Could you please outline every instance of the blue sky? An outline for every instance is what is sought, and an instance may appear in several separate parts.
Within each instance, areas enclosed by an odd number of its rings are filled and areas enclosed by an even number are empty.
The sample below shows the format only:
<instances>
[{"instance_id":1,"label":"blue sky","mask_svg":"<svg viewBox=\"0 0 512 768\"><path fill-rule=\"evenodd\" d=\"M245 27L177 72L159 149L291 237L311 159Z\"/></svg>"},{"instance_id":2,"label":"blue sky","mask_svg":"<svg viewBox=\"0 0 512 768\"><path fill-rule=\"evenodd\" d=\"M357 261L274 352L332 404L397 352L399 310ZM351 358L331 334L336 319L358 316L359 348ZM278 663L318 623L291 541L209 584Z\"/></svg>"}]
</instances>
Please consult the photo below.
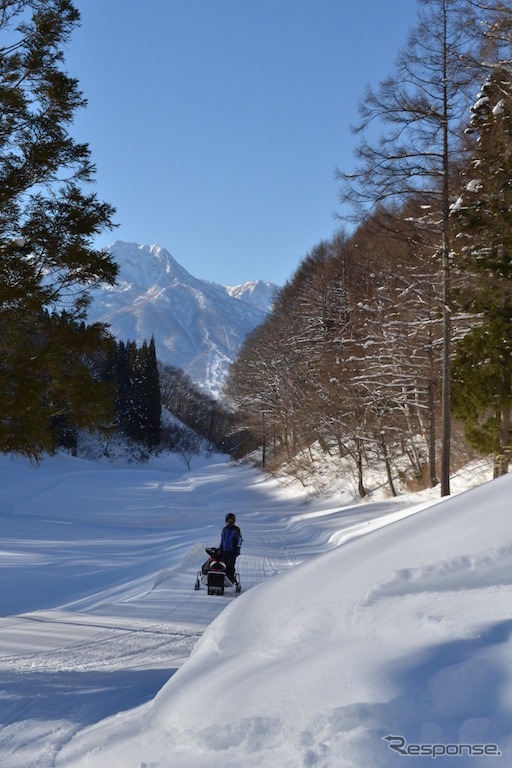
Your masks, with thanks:
<instances>
[{"instance_id":1,"label":"blue sky","mask_svg":"<svg viewBox=\"0 0 512 768\"><path fill-rule=\"evenodd\" d=\"M117 229L100 237L99 246L117 240L162 245L194 276L228 285L261 278L282 285L319 241L332 236L339 225L333 215L339 211L335 167L351 170L356 140L350 132L366 82L375 84L389 73L416 17L416 0L145 0L74 0L83 21L74 33L66 55L67 70L78 79L89 104L75 119L74 137L89 144L97 170L96 190L100 198L116 206Z\"/></svg>"}]
</instances>

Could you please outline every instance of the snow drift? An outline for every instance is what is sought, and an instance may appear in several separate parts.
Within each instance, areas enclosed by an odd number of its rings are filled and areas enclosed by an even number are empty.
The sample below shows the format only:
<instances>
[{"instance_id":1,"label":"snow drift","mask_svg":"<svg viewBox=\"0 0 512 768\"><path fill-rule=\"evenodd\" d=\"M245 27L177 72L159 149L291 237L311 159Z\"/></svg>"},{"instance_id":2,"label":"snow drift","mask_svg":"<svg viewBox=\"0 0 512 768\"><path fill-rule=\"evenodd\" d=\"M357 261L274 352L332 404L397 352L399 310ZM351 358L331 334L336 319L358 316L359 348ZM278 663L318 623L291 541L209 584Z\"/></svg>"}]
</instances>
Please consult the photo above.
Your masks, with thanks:
<instances>
[{"instance_id":1,"label":"snow drift","mask_svg":"<svg viewBox=\"0 0 512 768\"><path fill-rule=\"evenodd\" d=\"M456 765L489 765L490 756L480 757L483 747L499 763L508 764L512 755L512 688L510 680L512 569L512 540L509 510L512 478L506 477L429 507L414 507L366 523L357 537L256 587L225 609L203 635L190 658L152 702L131 713L103 723L74 740L56 763L63 766L181 766L188 768L212 766L343 766L395 766L403 756L396 747L424 749L419 761L432 761L428 745L439 745L435 765L444 765L458 745L466 745Z\"/></svg>"}]
</instances>

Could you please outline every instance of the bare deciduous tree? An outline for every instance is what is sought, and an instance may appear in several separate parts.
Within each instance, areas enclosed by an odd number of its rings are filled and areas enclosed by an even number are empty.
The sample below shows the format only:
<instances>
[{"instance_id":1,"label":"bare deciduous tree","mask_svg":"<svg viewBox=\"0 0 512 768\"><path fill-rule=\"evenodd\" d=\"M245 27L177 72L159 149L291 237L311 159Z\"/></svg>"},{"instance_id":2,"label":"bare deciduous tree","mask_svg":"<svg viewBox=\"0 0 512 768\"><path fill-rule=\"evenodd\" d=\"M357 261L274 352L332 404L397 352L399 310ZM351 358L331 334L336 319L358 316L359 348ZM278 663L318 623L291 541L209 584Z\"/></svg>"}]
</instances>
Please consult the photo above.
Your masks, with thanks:
<instances>
[{"instance_id":1,"label":"bare deciduous tree","mask_svg":"<svg viewBox=\"0 0 512 768\"><path fill-rule=\"evenodd\" d=\"M341 187L340 200L351 205L354 216L360 221L380 208L381 219L395 216L412 197L430 207L429 228L435 226L438 232L438 252L442 269L443 353L442 397L443 429L441 472L441 495L449 495L450 447L450 362L451 340L450 275L450 232L449 211L452 168L459 162L459 129L462 117L469 105L469 87L474 78L472 47L473 42L462 19L462 10L467 24L468 7L464 0L419 0L418 22L411 34L407 45L399 54L393 74L374 89L368 88L360 108L361 120L356 130L361 139L357 151L358 164L354 172L337 172ZM374 132L374 124L385 127L382 133Z\"/></svg>"}]
</instances>

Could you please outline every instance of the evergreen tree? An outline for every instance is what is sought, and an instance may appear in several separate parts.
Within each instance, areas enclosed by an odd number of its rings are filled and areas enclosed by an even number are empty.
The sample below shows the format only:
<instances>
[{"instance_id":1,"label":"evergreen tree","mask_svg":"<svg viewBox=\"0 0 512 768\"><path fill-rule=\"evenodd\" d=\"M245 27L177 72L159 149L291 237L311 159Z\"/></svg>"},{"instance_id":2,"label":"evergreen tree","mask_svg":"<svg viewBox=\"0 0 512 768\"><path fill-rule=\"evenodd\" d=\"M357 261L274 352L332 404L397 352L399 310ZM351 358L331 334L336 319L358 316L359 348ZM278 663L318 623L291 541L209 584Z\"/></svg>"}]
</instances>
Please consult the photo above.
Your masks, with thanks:
<instances>
[{"instance_id":1,"label":"evergreen tree","mask_svg":"<svg viewBox=\"0 0 512 768\"><path fill-rule=\"evenodd\" d=\"M113 282L117 271L109 255L91 248L94 236L112 225L113 208L86 191L86 185L95 179L88 146L74 141L69 131L76 110L86 104L77 82L63 70L63 52L80 17L71 0L5 0L1 3L0 26L3 44L0 50L0 403L0 450L17 452L39 458L44 451L53 449L51 422L63 409L91 428L102 427L107 404L104 400L98 411L99 387L92 398L86 357L75 353L72 365L56 365L64 350L80 349L75 320L84 317L90 287L102 281ZM88 344L99 349L109 341L104 327L97 324L88 330ZM58 313L58 322L48 322L46 313ZM68 392L73 392L68 403L63 405Z\"/></svg>"},{"instance_id":2,"label":"evergreen tree","mask_svg":"<svg viewBox=\"0 0 512 768\"><path fill-rule=\"evenodd\" d=\"M475 140L475 154L463 192L452 208L452 214L459 231L457 238L460 268L469 276L458 295L460 306L475 317L475 326L457 346L454 368L454 382L457 392L453 405L454 413L464 421L469 439L480 449L496 452L504 458L498 464L500 473L506 467L510 444L510 422L512 363L512 75L504 66L493 69L474 106L469 133Z\"/></svg>"},{"instance_id":3,"label":"evergreen tree","mask_svg":"<svg viewBox=\"0 0 512 768\"><path fill-rule=\"evenodd\" d=\"M140 352L137 347L136 342L132 342L128 347L128 353L129 373L128 406L127 410L128 416L127 433L133 440L143 442L144 411L143 413L144 383Z\"/></svg>"},{"instance_id":4,"label":"evergreen tree","mask_svg":"<svg viewBox=\"0 0 512 768\"><path fill-rule=\"evenodd\" d=\"M119 341L115 346L113 369L113 377L116 383L117 390L115 399L116 421L117 427L123 432L127 432L129 420L129 394L130 390L129 357L127 347L123 341Z\"/></svg>"},{"instance_id":5,"label":"evergreen tree","mask_svg":"<svg viewBox=\"0 0 512 768\"><path fill-rule=\"evenodd\" d=\"M116 416L116 423L120 431L135 441L139 442L151 449L157 447L160 442L161 418L161 404L159 378L154 340L152 337L149 347L145 340L140 349L135 342L118 342L114 353L113 374L116 381L117 393L115 398Z\"/></svg>"},{"instance_id":6,"label":"evergreen tree","mask_svg":"<svg viewBox=\"0 0 512 768\"><path fill-rule=\"evenodd\" d=\"M113 399L115 390L112 378L105 375L105 367L114 342L109 336L105 338L105 343L98 348L98 326L70 322L65 312L58 314L47 315L47 326L51 331L51 364L49 371L52 384L52 399L54 414L51 420L55 444L76 450L78 430L86 428L93 432L100 422L106 431L110 431L114 421ZM73 346L68 347L70 326L74 326ZM61 346L58 350L58 332L62 332ZM88 404L87 408L82 407L84 402Z\"/></svg>"},{"instance_id":7,"label":"evergreen tree","mask_svg":"<svg viewBox=\"0 0 512 768\"><path fill-rule=\"evenodd\" d=\"M151 448L157 447L160 443L161 433L161 395L154 337L152 337L147 351L146 374L147 412L146 444Z\"/></svg>"},{"instance_id":8,"label":"evergreen tree","mask_svg":"<svg viewBox=\"0 0 512 768\"><path fill-rule=\"evenodd\" d=\"M487 318L464 337L457 345L453 368L454 384L453 408L456 416L462 420L465 426L465 434L470 443L485 453L494 453L497 457L495 464L495 476L507 471L510 448L510 421L512 349L511 319L495 317Z\"/></svg>"}]
</instances>

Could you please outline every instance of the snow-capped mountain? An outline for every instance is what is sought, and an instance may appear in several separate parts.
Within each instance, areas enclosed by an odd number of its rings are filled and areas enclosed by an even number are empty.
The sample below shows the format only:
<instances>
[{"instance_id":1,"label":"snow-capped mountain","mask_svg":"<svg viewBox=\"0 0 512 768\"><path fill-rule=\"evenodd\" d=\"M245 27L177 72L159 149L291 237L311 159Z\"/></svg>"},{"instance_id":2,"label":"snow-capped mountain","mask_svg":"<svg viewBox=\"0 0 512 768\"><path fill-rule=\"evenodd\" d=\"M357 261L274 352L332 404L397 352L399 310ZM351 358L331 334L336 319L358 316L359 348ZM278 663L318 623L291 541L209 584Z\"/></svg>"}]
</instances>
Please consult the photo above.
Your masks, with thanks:
<instances>
[{"instance_id":1,"label":"snow-capped mountain","mask_svg":"<svg viewBox=\"0 0 512 768\"><path fill-rule=\"evenodd\" d=\"M154 336L158 359L184 370L192 380L214 395L218 395L228 369L248 333L263 321L270 309L277 286L260 280L237 286L225 286L195 278L177 262L165 248L117 241L108 248L119 268L117 283L113 287L106 285L91 292L92 299L87 320L106 322L117 339L141 342Z\"/></svg>"}]
</instances>

